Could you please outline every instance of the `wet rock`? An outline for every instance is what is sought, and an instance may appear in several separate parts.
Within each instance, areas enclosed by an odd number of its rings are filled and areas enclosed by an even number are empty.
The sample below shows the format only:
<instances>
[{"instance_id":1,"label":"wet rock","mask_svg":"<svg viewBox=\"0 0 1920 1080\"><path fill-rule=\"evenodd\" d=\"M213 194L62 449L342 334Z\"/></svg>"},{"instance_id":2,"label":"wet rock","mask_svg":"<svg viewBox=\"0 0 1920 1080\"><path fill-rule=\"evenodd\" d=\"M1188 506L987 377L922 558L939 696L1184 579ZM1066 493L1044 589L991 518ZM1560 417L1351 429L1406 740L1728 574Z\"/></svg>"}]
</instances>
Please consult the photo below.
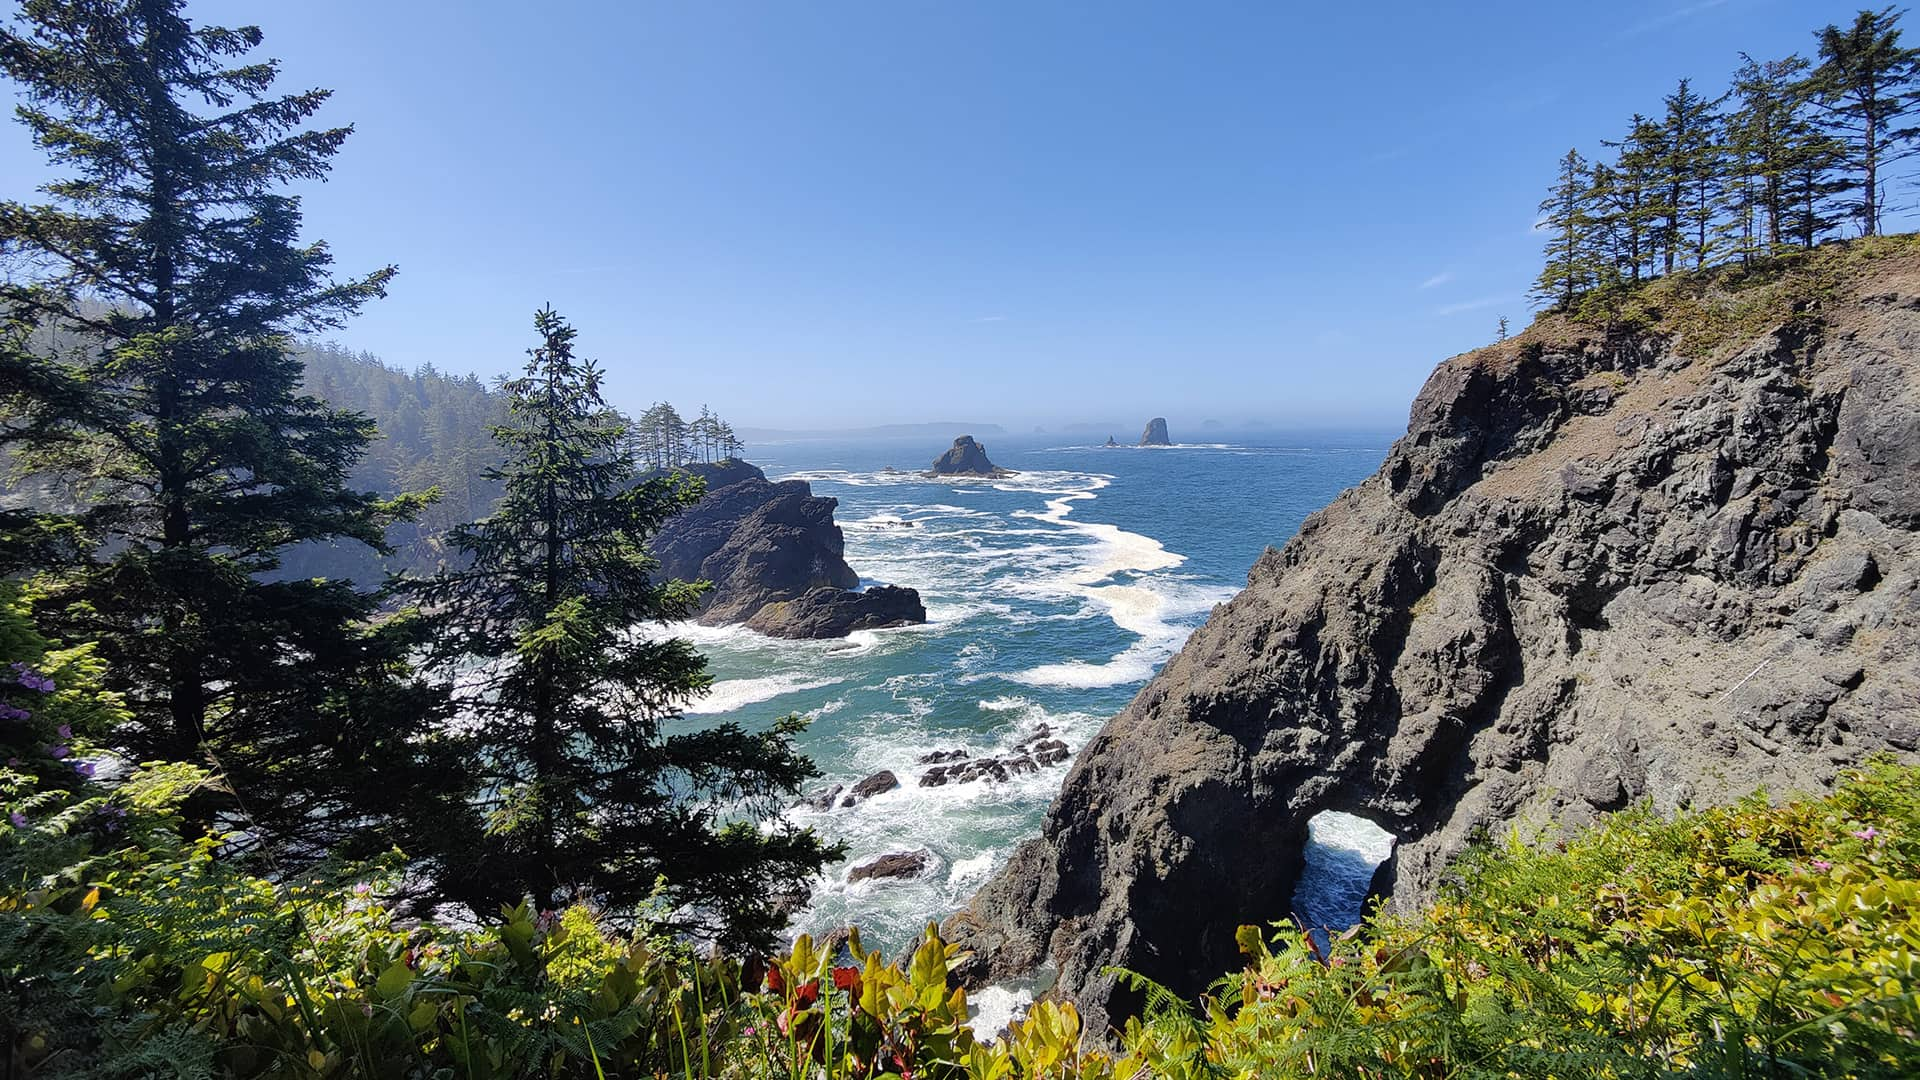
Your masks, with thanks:
<instances>
[{"instance_id":1,"label":"wet rock","mask_svg":"<svg viewBox=\"0 0 1920 1080\"><path fill-rule=\"evenodd\" d=\"M1166 419L1162 417L1156 417L1149 421L1137 445L1142 446L1162 446L1171 445Z\"/></svg>"},{"instance_id":2,"label":"wet rock","mask_svg":"<svg viewBox=\"0 0 1920 1080\"><path fill-rule=\"evenodd\" d=\"M960 749L939 750L928 753L917 760L916 764L936 764L967 759L969 755L967 751Z\"/></svg>"},{"instance_id":3,"label":"wet rock","mask_svg":"<svg viewBox=\"0 0 1920 1080\"><path fill-rule=\"evenodd\" d=\"M926 872L932 861L931 853L924 849L912 851L888 853L855 867L849 872L848 879L849 884L865 880L878 879L910 878L919 876Z\"/></svg>"},{"instance_id":4,"label":"wet rock","mask_svg":"<svg viewBox=\"0 0 1920 1080\"><path fill-rule=\"evenodd\" d=\"M798 598L768 603L745 622L747 628L770 636L793 639L820 639L844 637L855 631L921 624L926 621L926 610L916 590L897 586L872 586L862 593L831 587L817 588Z\"/></svg>"},{"instance_id":5,"label":"wet rock","mask_svg":"<svg viewBox=\"0 0 1920 1080\"><path fill-rule=\"evenodd\" d=\"M882 770L856 783L850 790L841 804L844 808L854 806L857 802L899 787L900 783L896 775L889 770Z\"/></svg>"},{"instance_id":6,"label":"wet rock","mask_svg":"<svg viewBox=\"0 0 1920 1080\"><path fill-rule=\"evenodd\" d=\"M796 808L809 807L813 809L823 811L832 809L836 801L845 789L843 785L836 784L797 801L792 805Z\"/></svg>"},{"instance_id":7,"label":"wet rock","mask_svg":"<svg viewBox=\"0 0 1920 1080\"><path fill-rule=\"evenodd\" d=\"M1032 753L1040 765L1051 765L1065 761L1070 753L1068 746L1062 741L1055 739L1047 739L1036 743L1032 749Z\"/></svg>"}]
</instances>

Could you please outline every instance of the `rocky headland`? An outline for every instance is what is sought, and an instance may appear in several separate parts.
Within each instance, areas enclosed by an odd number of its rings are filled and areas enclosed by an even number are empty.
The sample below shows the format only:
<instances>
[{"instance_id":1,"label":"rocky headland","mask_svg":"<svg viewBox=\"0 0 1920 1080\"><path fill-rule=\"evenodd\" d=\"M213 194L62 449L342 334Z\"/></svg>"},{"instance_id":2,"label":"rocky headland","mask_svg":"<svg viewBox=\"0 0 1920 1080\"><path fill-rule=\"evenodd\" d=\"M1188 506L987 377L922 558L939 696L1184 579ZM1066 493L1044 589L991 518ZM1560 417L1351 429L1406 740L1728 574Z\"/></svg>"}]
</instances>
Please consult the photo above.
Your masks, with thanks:
<instances>
[{"instance_id":1,"label":"rocky headland","mask_svg":"<svg viewBox=\"0 0 1920 1080\"><path fill-rule=\"evenodd\" d=\"M1441 363L1413 403L1408 428L1377 473L1308 519L1293 540L1257 560L1246 585L1079 754L1041 830L946 928L976 956L973 980L1020 976L1048 966L1097 1031L1139 1004L1102 971L1117 964L1190 994L1236 964L1235 927L1287 918L1312 815L1332 809L1368 817L1399 836L1397 852L1377 877L1379 891L1407 909L1431 897L1453 860L1477 833L1576 825L1639 800L1665 812L1766 786L1778 792L1820 789L1839 769L1881 749L1911 757L1920 740L1920 248L1909 237L1828 246L1785 272L1742 278L1737 270L1661 280L1582 320L1551 314L1517 337Z\"/></svg>"},{"instance_id":2,"label":"rocky headland","mask_svg":"<svg viewBox=\"0 0 1920 1080\"><path fill-rule=\"evenodd\" d=\"M698 503L668 520L650 544L664 578L712 581L698 616L707 625L745 623L762 633L791 638L841 638L856 630L925 622L925 611L914 589L882 585L858 592L859 576L844 560L844 534L832 518L837 500L813 495L807 481L770 482L761 469L741 460L691 464L678 471L705 481L706 491Z\"/></svg>"},{"instance_id":3,"label":"rocky headland","mask_svg":"<svg viewBox=\"0 0 1920 1080\"><path fill-rule=\"evenodd\" d=\"M997 478L1015 475L1014 471L998 467L988 459L984 445L977 443L971 435L964 435L955 439L953 445L931 464L928 475L946 477L970 477Z\"/></svg>"},{"instance_id":4,"label":"rocky headland","mask_svg":"<svg viewBox=\"0 0 1920 1080\"><path fill-rule=\"evenodd\" d=\"M1142 446L1166 446L1171 445L1166 419L1162 417L1155 417L1148 422L1137 445Z\"/></svg>"}]
</instances>

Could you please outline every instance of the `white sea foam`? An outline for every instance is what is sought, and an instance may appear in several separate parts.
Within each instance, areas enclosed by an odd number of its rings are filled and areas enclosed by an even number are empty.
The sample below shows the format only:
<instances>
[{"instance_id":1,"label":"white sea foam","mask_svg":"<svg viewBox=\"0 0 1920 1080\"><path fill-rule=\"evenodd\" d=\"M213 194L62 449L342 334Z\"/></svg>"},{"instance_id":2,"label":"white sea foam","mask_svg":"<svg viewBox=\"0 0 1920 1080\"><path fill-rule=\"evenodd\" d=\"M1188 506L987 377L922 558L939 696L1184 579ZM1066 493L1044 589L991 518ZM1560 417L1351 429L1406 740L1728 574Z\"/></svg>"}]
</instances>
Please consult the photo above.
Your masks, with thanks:
<instances>
[{"instance_id":1,"label":"white sea foam","mask_svg":"<svg viewBox=\"0 0 1920 1080\"><path fill-rule=\"evenodd\" d=\"M987 851L978 855L954 862L949 870L948 879L950 885L962 890L977 886L990 877L997 864L995 852Z\"/></svg>"},{"instance_id":2,"label":"white sea foam","mask_svg":"<svg viewBox=\"0 0 1920 1080\"><path fill-rule=\"evenodd\" d=\"M1025 989L1013 989L990 985L969 996L968 1003L970 1016L968 1026L980 1040L990 1042L997 1041L1000 1035L1011 1023L1024 1018L1034 999L1032 991Z\"/></svg>"},{"instance_id":3,"label":"white sea foam","mask_svg":"<svg viewBox=\"0 0 1920 1080\"><path fill-rule=\"evenodd\" d=\"M755 678L722 680L715 682L705 696L689 705L684 711L688 715L709 715L727 713L749 705L772 700L790 694L838 684L845 680L838 678L810 678L801 674L782 674Z\"/></svg>"},{"instance_id":4,"label":"white sea foam","mask_svg":"<svg viewBox=\"0 0 1920 1080\"><path fill-rule=\"evenodd\" d=\"M1303 870L1294 895L1294 907L1309 926L1343 930L1358 922L1375 869L1392 854L1395 836L1366 818L1338 811L1322 811L1309 820Z\"/></svg>"}]
</instances>

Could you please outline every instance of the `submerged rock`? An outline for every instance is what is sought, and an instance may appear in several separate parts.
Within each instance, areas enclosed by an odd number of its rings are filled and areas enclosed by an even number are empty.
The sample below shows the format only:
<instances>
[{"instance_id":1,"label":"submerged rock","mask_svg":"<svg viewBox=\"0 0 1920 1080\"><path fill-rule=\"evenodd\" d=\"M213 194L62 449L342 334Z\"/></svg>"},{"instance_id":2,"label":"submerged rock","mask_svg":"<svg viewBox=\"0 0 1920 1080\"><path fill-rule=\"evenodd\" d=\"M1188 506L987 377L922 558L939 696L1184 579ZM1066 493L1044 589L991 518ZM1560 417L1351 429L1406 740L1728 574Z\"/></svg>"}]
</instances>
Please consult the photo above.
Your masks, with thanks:
<instances>
[{"instance_id":1,"label":"submerged rock","mask_svg":"<svg viewBox=\"0 0 1920 1080\"><path fill-rule=\"evenodd\" d=\"M796 801L793 805L796 808L809 807L813 809L822 811L831 810L835 805L841 794L845 790L844 785L837 784Z\"/></svg>"},{"instance_id":2,"label":"submerged rock","mask_svg":"<svg viewBox=\"0 0 1920 1080\"><path fill-rule=\"evenodd\" d=\"M916 590L895 586L874 586L861 593L829 587L816 589L796 599L769 603L745 622L746 628L777 637L809 639L844 637L855 631L920 624L926 622L926 610Z\"/></svg>"},{"instance_id":3,"label":"submerged rock","mask_svg":"<svg viewBox=\"0 0 1920 1080\"><path fill-rule=\"evenodd\" d=\"M994 478L1014 475L1013 471L998 467L989 460L983 445L975 441L971 435L963 435L955 440L951 448L934 461L930 469L930 474L936 476L990 477Z\"/></svg>"},{"instance_id":4,"label":"submerged rock","mask_svg":"<svg viewBox=\"0 0 1920 1080\"><path fill-rule=\"evenodd\" d=\"M1137 445L1144 446L1164 446L1171 445L1166 419L1162 417L1156 417L1149 421Z\"/></svg>"}]
</instances>

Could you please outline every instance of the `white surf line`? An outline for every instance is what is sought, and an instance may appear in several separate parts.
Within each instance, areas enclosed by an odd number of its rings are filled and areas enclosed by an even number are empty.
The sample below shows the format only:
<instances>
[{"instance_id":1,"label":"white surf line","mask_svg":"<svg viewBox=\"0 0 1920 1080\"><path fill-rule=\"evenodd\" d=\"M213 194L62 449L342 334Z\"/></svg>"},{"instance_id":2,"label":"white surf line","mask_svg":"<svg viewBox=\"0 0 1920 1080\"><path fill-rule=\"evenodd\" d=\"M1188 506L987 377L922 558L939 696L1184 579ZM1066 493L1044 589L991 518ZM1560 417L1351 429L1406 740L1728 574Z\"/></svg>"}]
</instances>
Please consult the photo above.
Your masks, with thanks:
<instances>
[{"instance_id":1,"label":"white surf line","mask_svg":"<svg viewBox=\"0 0 1920 1080\"><path fill-rule=\"evenodd\" d=\"M1097 556L1060 579L1066 589L1099 603L1116 625L1143 640L1117 654L1107 664L1091 664L1078 660L1040 666L1011 676L1014 680L1034 685L1089 687L1115 685L1148 677L1161 652L1173 644L1181 633L1162 619L1167 599L1158 591L1139 585L1101 584L1121 572L1140 574L1179 567L1188 557L1167 550L1160 541L1110 524L1072 520L1073 503L1095 499L1098 491L1110 485L1110 478L1092 476L1086 489L1063 493L1047 501L1045 513L1016 511L1014 515L1035 519L1092 537L1097 541Z\"/></svg>"}]
</instances>

